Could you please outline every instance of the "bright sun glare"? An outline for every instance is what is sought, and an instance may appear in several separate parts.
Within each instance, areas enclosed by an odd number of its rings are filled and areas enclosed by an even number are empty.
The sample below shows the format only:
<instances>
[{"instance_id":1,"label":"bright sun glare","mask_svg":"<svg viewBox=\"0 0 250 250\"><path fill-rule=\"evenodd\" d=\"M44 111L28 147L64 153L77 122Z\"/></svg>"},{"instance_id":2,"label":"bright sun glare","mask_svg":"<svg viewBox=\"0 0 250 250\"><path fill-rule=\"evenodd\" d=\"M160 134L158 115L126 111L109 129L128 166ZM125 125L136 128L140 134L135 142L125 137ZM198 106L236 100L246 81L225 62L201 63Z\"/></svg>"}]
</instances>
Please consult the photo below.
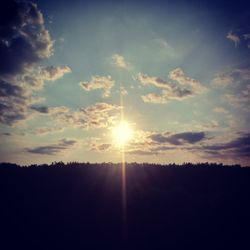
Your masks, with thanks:
<instances>
[{"instance_id":1,"label":"bright sun glare","mask_svg":"<svg viewBox=\"0 0 250 250\"><path fill-rule=\"evenodd\" d=\"M113 128L113 137L116 144L117 145L121 147L122 146L123 146L132 139L133 135L133 131L129 125L126 121L121 121L117 126Z\"/></svg>"}]
</instances>

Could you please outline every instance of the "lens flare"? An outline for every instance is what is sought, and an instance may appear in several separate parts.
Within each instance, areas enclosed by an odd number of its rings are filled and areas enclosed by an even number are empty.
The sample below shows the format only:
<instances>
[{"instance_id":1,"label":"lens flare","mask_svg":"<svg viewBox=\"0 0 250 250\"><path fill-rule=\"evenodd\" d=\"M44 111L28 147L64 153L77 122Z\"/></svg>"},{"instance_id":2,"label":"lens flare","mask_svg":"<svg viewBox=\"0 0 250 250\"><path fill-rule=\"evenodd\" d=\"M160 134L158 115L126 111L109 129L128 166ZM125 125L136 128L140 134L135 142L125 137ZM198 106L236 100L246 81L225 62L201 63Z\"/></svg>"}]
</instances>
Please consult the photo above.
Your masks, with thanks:
<instances>
[{"instance_id":1,"label":"lens flare","mask_svg":"<svg viewBox=\"0 0 250 250\"><path fill-rule=\"evenodd\" d=\"M132 139L133 135L133 131L131 127L129 126L128 122L124 121L121 121L117 126L113 128L113 137L116 145L120 147L124 147L125 143L126 144Z\"/></svg>"}]
</instances>

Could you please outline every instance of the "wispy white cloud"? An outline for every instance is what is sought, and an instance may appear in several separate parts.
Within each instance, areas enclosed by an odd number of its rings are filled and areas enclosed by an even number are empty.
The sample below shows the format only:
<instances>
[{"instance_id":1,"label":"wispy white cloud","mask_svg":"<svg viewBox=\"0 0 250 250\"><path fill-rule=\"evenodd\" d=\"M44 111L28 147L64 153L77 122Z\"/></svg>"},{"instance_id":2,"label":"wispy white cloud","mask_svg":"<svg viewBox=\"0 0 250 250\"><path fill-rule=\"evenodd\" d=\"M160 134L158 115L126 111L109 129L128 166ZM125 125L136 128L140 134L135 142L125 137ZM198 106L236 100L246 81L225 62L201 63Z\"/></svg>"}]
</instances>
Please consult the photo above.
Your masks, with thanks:
<instances>
[{"instance_id":1,"label":"wispy white cloud","mask_svg":"<svg viewBox=\"0 0 250 250\"><path fill-rule=\"evenodd\" d=\"M236 89L240 87L240 85L245 85L250 79L250 69L246 68L235 68L216 74L214 78L211 82L211 86L217 88L217 87L231 89L236 88Z\"/></svg>"},{"instance_id":2,"label":"wispy white cloud","mask_svg":"<svg viewBox=\"0 0 250 250\"><path fill-rule=\"evenodd\" d=\"M131 63L127 62L123 56L118 54L114 54L112 57L112 64L119 68L125 69L127 70L131 68Z\"/></svg>"},{"instance_id":3,"label":"wispy white cloud","mask_svg":"<svg viewBox=\"0 0 250 250\"><path fill-rule=\"evenodd\" d=\"M233 78L232 74L228 73L221 73L223 74L218 74L212 81L212 86L217 87L225 87L233 83L234 82L234 78Z\"/></svg>"},{"instance_id":4,"label":"wispy white cloud","mask_svg":"<svg viewBox=\"0 0 250 250\"><path fill-rule=\"evenodd\" d=\"M111 77L112 76L99 76L95 75L97 76L92 76L90 81L88 82L83 82L85 81L80 82L80 85L84 90L89 91L99 89L103 89L103 97L109 97L110 95L111 88L113 87L115 82Z\"/></svg>"},{"instance_id":5,"label":"wispy white cloud","mask_svg":"<svg viewBox=\"0 0 250 250\"><path fill-rule=\"evenodd\" d=\"M249 111L250 97L250 84L248 84L240 93L234 94L226 94L225 96L225 100L231 105L237 108L243 108L242 111Z\"/></svg>"},{"instance_id":6,"label":"wispy white cloud","mask_svg":"<svg viewBox=\"0 0 250 250\"><path fill-rule=\"evenodd\" d=\"M229 31L226 37L228 39L233 42L234 42L235 46L236 48L240 42L240 37L232 32L233 31Z\"/></svg>"},{"instance_id":7,"label":"wispy white cloud","mask_svg":"<svg viewBox=\"0 0 250 250\"><path fill-rule=\"evenodd\" d=\"M167 41L161 38L157 38L153 40L160 45L161 46L163 47L161 48L167 49L171 48Z\"/></svg>"},{"instance_id":8,"label":"wispy white cloud","mask_svg":"<svg viewBox=\"0 0 250 250\"><path fill-rule=\"evenodd\" d=\"M250 38L250 34L244 34L243 36L245 40L249 40Z\"/></svg>"},{"instance_id":9,"label":"wispy white cloud","mask_svg":"<svg viewBox=\"0 0 250 250\"><path fill-rule=\"evenodd\" d=\"M162 58L175 58L181 55L169 44L169 43L166 39L160 38L155 38L154 40L153 38L153 43L150 49L150 50L154 50L156 54L158 59Z\"/></svg>"},{"instance_id":10,"label":"wispy white cloud","mask_svg":"<svg viewBox=\"0 0 250 250\"><path fill-rule=\"evenodd\" d=\"M249 42L250 38L250 34L248 33L246 34L243 35L243 36L246 41L247 39L247 47L250 48L250 40Z\"/></svg>"},{"instance_id":11,"label":"wispy white cloud","mask_svg":"<svg viewBox=\"0 0 250 250\"><path fill-rule=\"evenodd\" d=\"M150 93L146 95L143 95L142 98L145 103L152 103L159 104L163 104L168 102L168 98L164 95L162 94Z\"/></svg>"},{"instance_id":12,"label":"wispy white cloud","mask_svg":"<svg viewBox=\"0 0 250 250\"><path fill-rule=\"evenodd\" d=\"M43 135L50 134L59 133L63 131L65 129L62 127L42 127L35 130L35 132L36 135Z\"/></svg>"},{"instance_id":13,"label":"wispy white cloud","mask_svg":"<svg viewBox=\"0 0 250 250\"><path fill-rule=\"evenodd\" d=\"M216 107L212 110L216 113L222 113L227 114L229 111L221 107Z\"/></svg>"},{"instance_id":14,"label":"wispy white cloud","mask_svg":"<svg viewBox=\"0 0 250 250\"><path fill-rule=\"evenodd\" d=\"M120 88L120 92L123 96L128 95L128 91L122 86Z\"/></svg>"}]
</instances>

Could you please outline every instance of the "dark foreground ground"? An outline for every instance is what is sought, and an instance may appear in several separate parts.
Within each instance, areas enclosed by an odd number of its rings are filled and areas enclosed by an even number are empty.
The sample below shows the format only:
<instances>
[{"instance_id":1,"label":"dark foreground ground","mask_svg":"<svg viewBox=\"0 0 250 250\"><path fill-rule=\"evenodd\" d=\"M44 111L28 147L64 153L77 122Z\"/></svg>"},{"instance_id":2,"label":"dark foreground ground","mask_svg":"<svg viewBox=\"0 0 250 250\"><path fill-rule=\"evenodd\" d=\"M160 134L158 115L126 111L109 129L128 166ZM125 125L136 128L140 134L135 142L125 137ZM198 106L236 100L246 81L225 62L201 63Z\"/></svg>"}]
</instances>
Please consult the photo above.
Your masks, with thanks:
<instances>
[{"instance_id":1,"label":"dark foreground ground","mask_svg":"<svg viewBox=\"0 0 250 250\"><path fill-rule=\"evenodd\" d=\"M66 165L59 163L52 166L40 166L20 167L8 164L0 164L0 249L6 250L11 249L54 249L153 249L210 249L250 249L250 168L230 167L201 165L169 166L155 166L131 164L127 166L127 214L126 223L123 221L124 217L122 213L121 170L120 165L101 165L79 164L73 163Z\"/></svg>"}]
</instances>

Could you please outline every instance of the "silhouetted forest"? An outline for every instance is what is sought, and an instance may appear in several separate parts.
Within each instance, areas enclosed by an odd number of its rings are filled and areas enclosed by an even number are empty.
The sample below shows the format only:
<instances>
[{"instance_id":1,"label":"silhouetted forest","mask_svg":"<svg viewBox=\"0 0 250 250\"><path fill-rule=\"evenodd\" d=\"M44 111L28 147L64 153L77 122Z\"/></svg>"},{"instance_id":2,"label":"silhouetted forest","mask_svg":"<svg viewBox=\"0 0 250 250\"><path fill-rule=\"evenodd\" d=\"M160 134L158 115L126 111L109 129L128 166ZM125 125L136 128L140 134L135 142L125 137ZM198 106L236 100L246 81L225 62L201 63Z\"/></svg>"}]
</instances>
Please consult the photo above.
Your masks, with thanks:
<instances>
[{"instance_id":1,"label":"silhouetted forest","mask_svg":"<svg viewBox=\"0 0 250 250\"><path fill-rule=\"evenodd\" d=\"M3 162L0 166L0 226L1 232L0 249L6 250L11 249L54 249L153 249L214 249L250 249L250 216L250 168L242 168L238 165L228 166L207 163L194 165L189 163L181 165L169 165L143 164L131 163L126 165L127 208L125 219L122 207L122 170L120 164L105 163L101 164L79 163L67 163L60 162L49 165L34 165L21 167L17 165Z\"/></svg>"}]
</instances>

